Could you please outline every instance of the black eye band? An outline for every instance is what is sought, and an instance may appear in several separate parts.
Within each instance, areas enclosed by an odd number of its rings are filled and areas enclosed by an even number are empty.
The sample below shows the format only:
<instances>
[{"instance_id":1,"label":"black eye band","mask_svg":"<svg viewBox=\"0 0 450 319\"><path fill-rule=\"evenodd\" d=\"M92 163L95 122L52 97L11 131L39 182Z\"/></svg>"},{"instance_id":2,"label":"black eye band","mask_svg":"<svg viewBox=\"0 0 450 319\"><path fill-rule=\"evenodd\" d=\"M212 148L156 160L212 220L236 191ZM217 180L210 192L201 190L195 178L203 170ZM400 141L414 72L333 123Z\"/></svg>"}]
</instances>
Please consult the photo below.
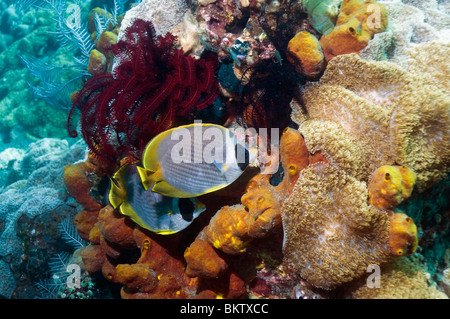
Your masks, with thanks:
<instances>
[{"instance_id":1,"label":"black eye band","mask_svg":"<svg viewBox=\"0 0 450 319\"><path fill-rule=\"evenodd\" d=\"M193 214L195 210L195 206L191 199L189 198L180 198L178 202L178 206L181 214L184 220L188 221L192 221L193 217Z\"/></svg>"}]
</instances>

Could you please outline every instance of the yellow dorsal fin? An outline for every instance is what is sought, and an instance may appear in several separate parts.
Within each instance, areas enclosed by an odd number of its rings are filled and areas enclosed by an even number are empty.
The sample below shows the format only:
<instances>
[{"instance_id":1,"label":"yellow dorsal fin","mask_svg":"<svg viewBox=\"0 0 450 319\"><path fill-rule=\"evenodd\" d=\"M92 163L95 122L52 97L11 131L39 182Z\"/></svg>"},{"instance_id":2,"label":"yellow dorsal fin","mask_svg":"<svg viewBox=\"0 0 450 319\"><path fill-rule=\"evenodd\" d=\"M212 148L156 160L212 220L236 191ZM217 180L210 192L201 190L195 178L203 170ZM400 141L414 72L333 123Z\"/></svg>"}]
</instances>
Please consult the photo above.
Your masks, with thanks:
<instances>
[{"instance_id":1,"label":"yellow dorsal fin","mask_svg":"<svg viewBox=\"0 0 450 319\"><path fill-rule=\"evenodd\" d=\"M216 124L208 123L194 123L191 124L175 127L161 133L154 137L147 145L144 151L142 160L144 168L145 168L151 171L156 171L159 169L158 148L159 144L169 135L175 130L186 128L192 129L196 125L211 127L216 127L223 131L228 131L228 129L222 126Z\"/></svg>"},{"instance_id":2,"label":"yellow dorsal fin","mask_svg":"<svg viewBox=\"0 0 450 319\"><path fill-rule=\"evenodd\" d=\"M158 155L157 150L158 152L158 147L162 140L164 140L168 135L172 133L175 128L171 129L163 132L159 134L150 141L147 145L144 151L142 161L145 168L151 171L157 171L159 168L159 162Z\"/></svg>"}]
</instances>

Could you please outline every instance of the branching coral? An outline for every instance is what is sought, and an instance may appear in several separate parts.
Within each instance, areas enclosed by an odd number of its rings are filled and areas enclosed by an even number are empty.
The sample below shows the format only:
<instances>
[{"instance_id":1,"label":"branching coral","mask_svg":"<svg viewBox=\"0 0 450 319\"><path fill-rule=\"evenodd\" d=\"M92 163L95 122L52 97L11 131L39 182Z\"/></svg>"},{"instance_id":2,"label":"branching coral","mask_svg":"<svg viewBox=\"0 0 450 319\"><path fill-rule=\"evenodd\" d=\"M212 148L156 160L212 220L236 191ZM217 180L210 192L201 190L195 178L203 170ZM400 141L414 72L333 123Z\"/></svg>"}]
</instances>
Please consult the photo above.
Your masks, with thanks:
<instances>
[{"instance_id":1,"label":"branching coral","mask_svg":"<svg viewBox=\"0 0 450 319\"><path fill-rule=\"evenodd\" d=\"M115 162L126 156L140 158L142 150L151 138L180 121L180 117L189 118L196 111L203 109L212 103L218 95L218 88L214 72L216 59L213 54L197 61L191 57L183 55L183 51L175 47L173 36L169 34L164 37L155 38L155 32L151 23L138 19L127 31L125 40L119 41L112 49L118 63L111 74L91 77L77 96L71 111L77 108L81 110L81 126L83 137L91 150L100 158L106 162ZM67 127L71 136L76 136L76 132Z\"/></svg>"},{"instance_id":2,"label":"branching coral","mask_svg":"<svg viewBox=\"0 0 450 319\"><path fill-rule=\"evenodd\" d=\"M284 236L284 258L287 265L293 268L295 273L317 287L327 289L331 289L350 281L364 274L369 264L377 264L387 261L389 256L388 244L389 228L389 221L387 213L381 213L367 204L367 189L365 185L331 165L319 164L303 169L291 195L285 203L282 210Z\"/></svg>"},{"instance_id":3,"label":"branching coral","mask_svg":"<svg viewBox=\"0 0 450 319\"><path fill-rule=\"evenodd\" d=\"M415 73L411 74L388 62L366 62L354 54L335 57L328 65L325 73L320 82L308 85L303 96L304 103L308 116L305 116L300 106L292 104L293 110L292 117L300 126L299 130L304 134L308 147L323 149L327 159L359 179L367 181L370 175L380 166L394 164L407 166L417 174L417 189L422 190L432 185L444 176L450 164L449 138L450 106L449 97L437 87L433 87L428 81L419 78ZM329 127L339 134L329 134L326 129L317 131L313 128L324 126ZM327 146L322 143L323 134L328 135ZM344 137L345 141L338 141Z\"/></svg>"}]
</instances>

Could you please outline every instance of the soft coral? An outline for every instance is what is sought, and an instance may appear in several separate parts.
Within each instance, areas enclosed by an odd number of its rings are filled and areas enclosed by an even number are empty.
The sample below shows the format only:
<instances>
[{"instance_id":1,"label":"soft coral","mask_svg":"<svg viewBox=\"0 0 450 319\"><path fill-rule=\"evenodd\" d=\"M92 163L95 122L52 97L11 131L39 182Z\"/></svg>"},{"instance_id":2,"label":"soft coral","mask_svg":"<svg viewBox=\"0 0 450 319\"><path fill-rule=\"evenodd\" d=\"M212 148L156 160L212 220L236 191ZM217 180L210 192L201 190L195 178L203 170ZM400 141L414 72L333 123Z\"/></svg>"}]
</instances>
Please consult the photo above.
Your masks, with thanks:
<instances>
[{"instance_id":1,"label":"soft coral","mask_svg":"<svg viewBox=\"0 0 450 319\"><path fill-rule=\"evenodd\" d=\"M140 158L143 149L150 139L159 133L175 125L180 118L189 119L198 111L213 103L219 93L215 72L217 65L217 57L212 53L199 60L184 55L182 49L178 49L175 44L175 37L169 33L165 36L156 37L152 23L137 19L126 31L126 41L121 40L114 46L113 50L117 65L111 74L95 76L89 79L78 94L72 106L68 119L69 136L77 137L76 131L70 129L71 114L76 106L81 112L81 129L84 140L95 154L107 163L115 163L125 156Z\"/></svg>"}]
</instances>

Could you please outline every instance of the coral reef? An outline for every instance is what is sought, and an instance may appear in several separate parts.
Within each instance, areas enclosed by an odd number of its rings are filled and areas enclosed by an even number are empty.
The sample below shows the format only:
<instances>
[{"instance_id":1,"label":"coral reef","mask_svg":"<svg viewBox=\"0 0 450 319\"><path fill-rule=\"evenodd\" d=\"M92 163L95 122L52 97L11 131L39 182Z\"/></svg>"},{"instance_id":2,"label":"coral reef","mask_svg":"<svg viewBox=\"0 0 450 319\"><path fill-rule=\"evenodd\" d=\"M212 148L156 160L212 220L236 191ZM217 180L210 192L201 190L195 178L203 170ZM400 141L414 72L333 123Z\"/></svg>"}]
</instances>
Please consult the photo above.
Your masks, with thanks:
<instances>
[{"instance_id":1,"label":"coral reef","mask_svg":"<svg viewBox=\"0 0 450 319\"><path fill-rule=\"evenodd\" d=\"M159 236L138 227L130 220L108 205L98 212L81 211L77 217L77 227L92 244L82 251L83 260L90 273L102 271L106 279L122 285L121 294L122 298L208 298L245 296L244 282L251 282L251 291L256 294L271 294L274 288L273 280L291 292L296 289L303 291L310 285L329 290L361 278L369 264L381 264L396 256L413 254L417 246L417 232L411 219L404 214L379 211L368 204L369 192L366 184L327 163L327 158L318 151L310 152L301 133L288 127L283 133L280 144L280 159L286 175L277 186L271 185L271 176L259 174L250 179L244 191L239 204L220 208L188 247L183 251L181 242L186 233L182 232L174 236ZM288 275L278 271L260 272L249 276L244 273L255 253L255 243L260 240L275 237L281 230L282 226L284 234L283 259L279 258L275 263L279 268L282 261ZM305 279L308 285L301 288L286 284L291 275ZM242 259L247 266L241 269L236 264L235 256L247 256ZM405 183L406 193L410 193L412 185ZM357 246L360 253L349 254ZM405 177L411 172L401 168ZM154 261L164 260L163 267ZM279 243L278 249L281 253L281 242L274 241Z\"/></svg>"},{"instance_id":2,"label":"coral reef","mask_svg":"<svg viewBox=\"0 0 450 319\"><path fill-rule=\"evenodd\" d=\"M196 17L202 30L207 30L207 35L201 34L201 38L206 48L211 47L216 50L221 59L232 58L238 68L244 70L248 67L252 67L265 60L273 60L279 63L286 59L285 54L287 44L292 37L301 30L310 30L316 33L306 21L307 16L304 12L300 2L284 2L272 1L265 3L258 1L238 1L222 0L211 2L207 1L199 3Z\"/></svg>"},{"instance_id":3,"label":"coral reef","mask_svg":"<svg viewBox=\"0 0 450 319\"><path fill-rule=\"evenodd\" d=\"M311 155L306 148L303 137L297 130L286 128L283 133L280 144L280 156L282 165L286 173L282 181L276 186L271 185L270 180L272 176L259 174L253 177L247 184L245 192L241 198L241 204L230 206L225 206L216 213L205 228L199 233L193 243L186 250L184 256L187 263L186 273L190 276L197 276L201 278L217 278L225 276L229 270L230 256L247 254L247 248L252 246L255 239L262 239L271 238L280 231L282 226L281 213L285 198L289 196L294 185L301 171L308 166L325 159L317 154Z\"/></svg>"},{"instance_id":4,"label":"coral reef","mask_svg":"<svg viewBox=\"0 0 450 319\"><path fill-rule=\"evenodd\" d=\"M67 247L61 241L61 235L56 229L59 222L67 217L71 218L75 215L78 205L65 190L63 180L63 167L69 163L73 163L83 158L86 147L82 142L76 143L71 146L65 140L49 139L43 139L31 144L22 157L16 160L12 160L7 170L9 174L4 186L0 195L0 254L1 264L11 270L11 275L7 281L2 281L2 286L6 288L0 293L6 297L23 298L32 298L37 295L36 288L32 285L36 278L46 278L47 264L50 256Z\"/></svg>"},{"instance_id":5,"label":"coral reef","mask_svg":"<svg viewBox=\"0 0 450 319\"><path fill-rule=\"evenodd\" d=\"M129 219L121 215L110 206L106 206L100 210L98 217L99 243L93 243L82 251L81 255L89 273L101 271L107 279L122 285L121 294L122 298L132 299L153 298L187 298L194 295L196 291L196 281L189 278L185 273L185 262L181 255L173 252L179 244L180 238L176 236L160 237L138 227ZM94 224L91 229L91 241L93 241L92 232L96 230ZM140 256L130 258L130 254ZM127 260L131 263L122 263Z\"/></svg>"},{"instance_id":6,"label":"coral reef","mask_svg":"<svg viewBox=\"0 0 450 319\"><path fill-rule=\"evenodd\" d=\"M13 5L9 5L7 2L3 1L0 6L0 29L2 30L2 34L0 36L0 51L2 51L12 43L17 40L24 37L26 34L30 33L43 22L41 20L33 14L21 15L19 10Z\"/></svg>"},{"instance_id":7,"label":"coral reef","mask_svg":"<svg viewBox=\"0 0 450 319\"><path fill-rule=\"evenodd\" d=\"M181 244L183 239L189 233L183 232L168 236L157 235L140 228L130 219L109 206L104 206L99 212L87 210L87 206L92 204L85 197L87 193L84 185L88 178L85 174L74 174L89 167L95 171L94 166L81 162L65 169L65 181L77 185L78 192L72 192L77 200L84 203L84 209L80 211L75 219L75 223L81 235L92 243L81 252L85 266L90 273L102 271L103 275L111 281L122 285L121 294L122 298L161 298L222 297L233 298L246 295L244 280L229 264L228 256L244 254L247 244L258 238L266 238L281 230L280 199L278 195L289 191L289 186L285 183L279 185L277 190L271 185L269 175L256 175L248 183L240 205L220 209L192 243ZM306 150L305 143L300 149L295 145L303 140L297 130L287 129L283 135L283 145L287 145L282 158L283 164L290 168L291 173L287 179L294 180L297 174L295 165L307 165L310 155ZM306 158L298 159L297 152ZM221 207L220 202L210 207ZM77 176L81 176L81 182L77 182ZM193 227L199 227L195 221Z\"/></svg>"},{"instance_id":8,"label":"coral reef","mask_svg":"<svg viewBox=\"0 0 450 319\"><path fill-rule=\"evenodd\" d=\"M163 244L154 239L153 235L143 231L136 229L134 233L135 242L141 251L140 257L136 264L130 265L119 264L116 268L117 272L118 281L124 285L121 292L122 297L127 299L134 298L188 298L195 294L197 286L196 279L192 280L185 275L185 264L183 259L178 256L173 256L170 252L177 246L179 238L174 237L172 240L166 240ZM143 277L142 274L148 274Z\"/></svg>"},{"instance_id":9,"label":"coral reef","mask_svg":"<svg viewBox=\"0 0 450 319\"><path fill-rule=\"evenodd\" d=\"M130 299L187 298L444 298L449 289L449 169L450 163L448 53L448 4L433 0L319 0L289 1L235 0L168 1L142 0L133 5L129 1L111 0L104 9L96 7L102 1L80 2L74 18L82 24L70 24L66 1L17 1L15 7L8 7L12 0L1 4L0 66L3 76L0 93L0 296L11 298L33 297L75 299L108 297ZM121 177L119 168L142 164L144 146L160 132L198 120L231 128L284 129L281 139L273 132L259 130L257 167L248 166L240 177L225 188L198 197L204 211L173 233L147 226L122 211L110 196L111 180ZM70 136L81 134L84 140L72 145L61 139L38 139L50 135L61 137L62 110L49 109L45 102L67 110L72 103L66 124ZM68 265L80 266L81 287L67 288ZM381 267L381 288L369 289L368 271ZM131 200L142 185L127 188L127 194L120 200ZM53 14L54 21L40 9L40 3ZM152 212L174 214L156 205ZM178 205L192 201L167 198ZM138 202L149 204L144 196ZM266 173L272 166L280 169ZM33 77L27 76L23 64ZM132 8L124 15L125 6Z\"/></svg>"},{"instance_id":10,"label":"coral reef","mask_svg":"<svg viewBox=\"0 0 450 319\"><path fill-rule=\"evenodd\" d=\"M402 211L407 212L417 225L419 236L419 242L418 251L423 256L426 261L426 269L430 274L432 279L437 282L441 282L441 275L444 269L448 267L448 248L450 244L449 236L450 230L450 199L448 195L450 185L449 180L449 174L444 179L429 189L421 193L415 194L408 200L399 205L397 208Z\"/></svg>"},{"instance_id":11,"label":"coral reef","mask_svg":"<svg viewBox=\"0 0 450 319\"><path fill-rule=\"evenodd\" d=\"M408 73L390 62L369 62L362 60L356 53L337 57L330 61L320 82L307 85L303 96L307 117L300 105L293 103L292 117L300 126L299 130L304 135L310 153L320 149L328 160L358 179L367 181L370 175L380 166L393 164L406 166L417 175L417 190L422 191L442 179L448 170L450 156L448 144L449 138L449 96L425 79L421 79L415 74ZM327 140L327 145L322 144Z\"/></svg>"},{"instance_id":12,"label":"coral reef","mask_svg":"<svg viewBox=\"0 0 450 319\"><path fill-rule=\"evenodd\" d=\"M280 198L274 187L269 184L267 176L258 175L248 182L247 192L241 197L241 205L225 206L216 213L209 223L199 234L191 245L186 250L184 254L187 263L186 272L189 276L207 280L214 278L226 278L234 269L229 267L230 261L228 256L243 255L253 240L271 237L275 233L281 228L281 220L280 211L281 207Z\"/></svg>"},{"instance_id":13,"label":"coral reef","mask_svg":"<svg viewBox=\"0 0 450 319\"><path fill-rule=\"evenodd\" d=\"M0 291L0 295L5 297L6 298L10 298L13 294L16 287L16 286L13 274L11 272L9 264L5 262L2 260L0 260L0 280L2 284L1 287Z\"/></svg>"},{"instance_id":14,"label":"coral reef","mask_svg":"<svg viewBox=\"0 0 450 319\"><path fill-rule=\"evenodd\" d=\"M47 137L60 138L64 138L65 134L61 130L61 121L67 115L61 110L57 110L48 105L43 100L37 100L29 89L29 85L35 85L38 81L29 75L27 70L23 66L17 54L18 51L25 55L30 55L36 53L36 48L40 48L41 56L51 55L56 57L62 55L61 51L54 52L55 48L55 38L49 35L52 29L49 21L42 18L39 18L43 20L37 28L25 36L18 39L6 48L0 54L0 71L2 75L2 81L0 81L0 127L3 143L10 144L6 147L15 147L22 144L28 139L28 143L34 140ZM14 132L19 126L27 133L23 141L15 136ZM28 101L33 101L33 103L28 103Z\"/></svg>"},{"instance_id":15,"label":"coral reef","mask_svg":"<svg viewBox=\"0 0 450 319\"><path fill-rule=\"evenodd\" d=\"M264 60L249 68L243 73L242 78L250 74L243 87L239 100L239 104L234 108L237 110L235 116L242 118L246 126L258 129L263 128L284 128L290 123L289 113L290 114L289 104L294 96L297 85L305 82L304 77L295 70L288 62L281 65L277 63L269 60Z\"/></svg>"}]
</instances>

